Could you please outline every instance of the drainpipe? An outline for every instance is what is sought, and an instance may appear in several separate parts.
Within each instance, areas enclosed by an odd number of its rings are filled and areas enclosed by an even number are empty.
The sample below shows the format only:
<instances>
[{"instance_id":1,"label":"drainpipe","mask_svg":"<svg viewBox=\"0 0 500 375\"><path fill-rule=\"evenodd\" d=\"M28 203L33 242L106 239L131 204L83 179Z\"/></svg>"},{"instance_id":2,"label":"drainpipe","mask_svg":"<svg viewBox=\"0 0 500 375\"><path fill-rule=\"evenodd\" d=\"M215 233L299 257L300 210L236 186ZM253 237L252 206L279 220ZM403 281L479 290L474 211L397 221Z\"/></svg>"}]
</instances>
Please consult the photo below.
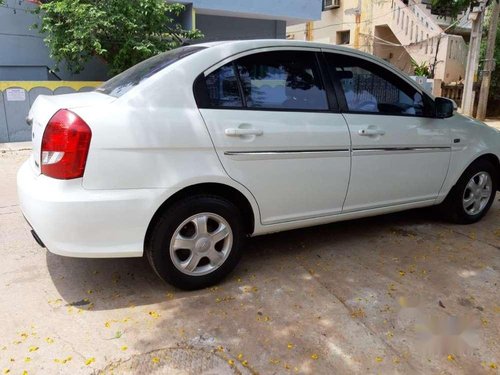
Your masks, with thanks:
<instances>
[{"instance_id":1,"label":"drainpipe","mask_svg":"<svg viewBox=\"0 0 500 375\"><path fill-rule=\"evenodd\" d=\"M355 17L355 26L354 31L353 46L355 49L359 49L360 43L360 34L361 18L361 14L362 0L358 0L358 2L357 7L348 9L345 10L345 15L354 15Z\"/></svg>"},{"instance_id":2,"label":"drainpipe","mask_svg":"<svg viewBox=\"0 0 500 375\"><path fill-rule=\"evenodd\" d=\"M360 36L360 27L361 17L361 13L359 12L360 13L356 13L355 18L356 26L355 24L354 37L354 47L355 49L359 49L360 43L359 44Z\"/></svg>"}]
</instances>

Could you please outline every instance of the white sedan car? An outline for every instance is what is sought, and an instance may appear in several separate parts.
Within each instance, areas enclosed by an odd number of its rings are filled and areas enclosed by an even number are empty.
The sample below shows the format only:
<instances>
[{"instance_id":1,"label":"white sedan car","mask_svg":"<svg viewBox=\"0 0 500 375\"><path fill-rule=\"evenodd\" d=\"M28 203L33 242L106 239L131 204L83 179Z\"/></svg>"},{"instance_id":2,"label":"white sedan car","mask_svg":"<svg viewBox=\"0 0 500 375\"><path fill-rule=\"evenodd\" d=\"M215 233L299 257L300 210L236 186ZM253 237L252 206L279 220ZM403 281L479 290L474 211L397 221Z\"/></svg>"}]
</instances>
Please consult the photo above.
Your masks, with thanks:
<instances>
[{"instance_id":1,"label":"white sedan car","mask_svg":"<svg viewBox=\"0 0 500 375\"><path fill-rule=\"evenodd\" d=\"M432 97L406 75L378 58L351 49L298 41L261 40L212 43L183 47L151 58L114 77L93 92L54 96L39 96L26 119L33 129L33 154L18 172L18 192L22 210L37 242L56 254L75 257L138 257L146 255L155 272L164 280L184 289L202 288L218 281L236 267L245 237L438 204L457 223L474 223L488 212L500 184L500 132L474 120L454 113L452 100Z\"/></svg>"}]
</instances>

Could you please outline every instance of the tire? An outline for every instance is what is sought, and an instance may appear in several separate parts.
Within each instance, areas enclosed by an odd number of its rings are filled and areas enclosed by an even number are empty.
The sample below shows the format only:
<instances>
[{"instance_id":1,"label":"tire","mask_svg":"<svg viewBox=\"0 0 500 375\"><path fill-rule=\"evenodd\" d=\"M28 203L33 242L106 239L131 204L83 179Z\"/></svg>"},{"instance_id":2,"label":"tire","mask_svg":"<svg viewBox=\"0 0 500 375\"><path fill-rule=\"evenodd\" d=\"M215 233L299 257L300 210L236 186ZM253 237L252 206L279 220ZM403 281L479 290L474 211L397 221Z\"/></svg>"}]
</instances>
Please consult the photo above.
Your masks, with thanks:
<instances>
[{"instance_id":1,"label":"tire","mask_svg":"<svg viewBox=\"0 0 500 375\"><path fill-rule=\"evenodd\" d=\"M478 160L469 166L452 189L441 206L441 209L447 219L458 224L471 224L477 222L483 218L490 208L494 200L498 186L498 173L492 163L486 160ZM477 199L482 191L477 190L475 196L472 188L468 185L473 178L475 182L472 186L480 187L482 183L481 176L488 175L490 183L486 182L490 192L489 198L483 197L480 204L475 205L472 202L466 209L468 203L464 202L466 198L478 200ZM486 196L486 187L483 189Z\"/></svg>"},{"instance_id":2,"label":"tire","mask_svg":"<svg viewBox=\"0 0 500 375\"><path fill-rule=\"evenodd\" d=\"M197 195L175 203L163 212L155 224L145 244L145 251L147 259L155 272L164 281L178 288L186 290L193 290L207 287L219 282L235 268L241 256L241 250L245 237L240 210L231 202L221 197L210 195Z\"/></svg>"}]
</instances>

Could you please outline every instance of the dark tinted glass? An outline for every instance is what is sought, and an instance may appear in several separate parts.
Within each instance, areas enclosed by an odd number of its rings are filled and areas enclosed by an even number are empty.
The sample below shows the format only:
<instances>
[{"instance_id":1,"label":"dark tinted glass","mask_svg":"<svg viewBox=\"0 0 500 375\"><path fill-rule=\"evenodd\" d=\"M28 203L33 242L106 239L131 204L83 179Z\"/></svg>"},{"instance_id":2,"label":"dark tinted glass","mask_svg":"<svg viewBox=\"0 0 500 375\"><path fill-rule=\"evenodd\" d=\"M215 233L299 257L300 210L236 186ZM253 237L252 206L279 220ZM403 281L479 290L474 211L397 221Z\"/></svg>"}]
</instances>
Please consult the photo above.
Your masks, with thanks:
<instances>
[{"instance_id":1,"label":"dark tinted glass","mask_svg":"<svg viewBox=\"0 0 500 375\"><path fill-rule=\"evenodd\" d=\"M237 107L242 107L242 100L240 94L238 82L235 72L233 63L229 63L208 75L206 78L206 83L210 104L213 107L228 107L232 108Z\"/></svg>"},{"instance_id":2,"label":"dark tinted glass","mask_svg":"<svg viewBox=\"0 0 500 375\"><path fill-rule=\"evenodd\" d=\"M328 105L326 92L322 84L314 53L298 51L281 51L279 52L268 52L255 54L241 58L236 62L244 91L247 108L306 110L328 110Z\"/></svg>"},{"instance_id":3,"label":"dark tinted glass","mask_svg":"<svg viewBox=\"0 0 500 375\"><path fill-rule=\"evenodd\" d=\"M427 97L392 73L374 64L355 58L336 57L332 55L327 57L335 67L335 75L340 82L345 95L347 107L350 112L375 113L393 115L424 116L428 113Z\"/></svg>"},{"instance_id":4,"label":"dark tinted glass","mask_svg":"<svg viewBox=\"0 0 500 375\"><path fill-rule=\"evenodd\" d=\"M138 64L112 78L95 90L112 96L119 97L123 95L132 88L138 85L143 81L168 66L186 57L205 48L206 47L192 46L185 46L157 55Z\"/></svg>"}]
</instances>

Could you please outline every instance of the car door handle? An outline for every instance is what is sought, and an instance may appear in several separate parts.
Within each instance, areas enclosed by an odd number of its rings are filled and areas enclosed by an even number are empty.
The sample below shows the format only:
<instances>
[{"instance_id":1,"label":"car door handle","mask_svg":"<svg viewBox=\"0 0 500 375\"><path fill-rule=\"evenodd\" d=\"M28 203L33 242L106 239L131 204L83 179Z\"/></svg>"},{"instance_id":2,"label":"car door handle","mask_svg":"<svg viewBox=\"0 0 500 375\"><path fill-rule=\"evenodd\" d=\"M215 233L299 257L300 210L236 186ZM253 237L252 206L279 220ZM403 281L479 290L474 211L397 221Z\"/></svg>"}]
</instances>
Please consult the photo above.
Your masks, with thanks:
<instances>
[{"instance_id":1,"label":"car door handle","mask_svg":"<svg viewBox=\"0 0 500 375\"><path fill-rule=\"evenodd\" d=\"M359 130L358 134L361 136L381 136L385 135L385 131L379 129L367 128L368 129L363 129Z\"/></svg>"},{"instance_id":2,"label":"car door handle","mask_svg":"<svg viewBox=\"0 0 500 375\"><path fill-rule=\"evenodd\" d=\"M225 135L230 136L241 136L252 135L259 136L263 135L263 130L259 129L238 128L228 128L230 129L225 129Z\"/></svg>"}]
</instances>

